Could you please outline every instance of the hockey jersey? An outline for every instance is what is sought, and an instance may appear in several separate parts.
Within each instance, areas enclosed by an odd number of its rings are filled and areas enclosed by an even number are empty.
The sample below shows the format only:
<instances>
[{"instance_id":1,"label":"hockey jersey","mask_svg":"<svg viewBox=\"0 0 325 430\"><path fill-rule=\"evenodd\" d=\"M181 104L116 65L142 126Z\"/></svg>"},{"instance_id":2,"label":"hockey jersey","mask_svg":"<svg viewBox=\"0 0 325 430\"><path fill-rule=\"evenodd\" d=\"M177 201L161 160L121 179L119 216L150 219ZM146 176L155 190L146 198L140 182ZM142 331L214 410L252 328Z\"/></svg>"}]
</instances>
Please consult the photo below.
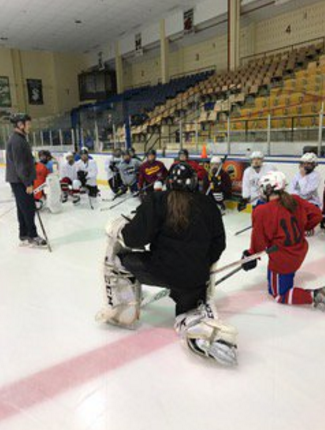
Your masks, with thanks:
<instances>
[{"instance_id":1,"label":"hockey jersey","mask_svg":"<svg viewBox=\"0 0 325 430\"><path fill-rule=\"evenodd\" d=\"M165 180L168 173L166 168L164 164L157 160L153 162L147 161L140 166L139 177L139 187L141 188L146 185L153 184L157 181L163 182Z\"/></svg>"},{"instance_id":2,"label":"hockey jersey","mask_svg":"<svg viewBox=\"0 0 325 430\"><path fill-rule=\"evenodd\" d=\"M90 186L97 186L97 180L98 170L96 161L92 159L88 159L86 163L80 159L79 161L75 163L76 167L76 173L78 173L78 171L83 171L87 173L87 180L86 184Z\"/></svg>"},{"instance_id":3,"label":"hockey jersey","mask_svg":"<svg viewBox=\"0 0 325 430\"><path fill-rule=\"evenodd\" d=\"M115 176L118 172L118 167L121 162L121 158L114 157L114 155L110 155L105 161L105 170L107 174L107 179L109 180Z\"/></svg>"},{"instance_id":4,"label":"hockey jersey","mask_svg":"<svg viewBox=\"0 0 325 430\"><path fill-rule=\"evenodd\" d=\"M269 256L269 269L274 272L280 274L287 274L296 272L302 264L308 251L308 243L305 237L305 231L311 230L319 224L322 220L322 214L319 208L312 204L302 199L298 195L294 197L298 204L296 211L292 213L283 207L277 199L263 205L258 206L253 213L253 228L251 240L250 254L254 254L262 251L274 245L278 246L279 250Z\"/></svg>"},{"instance_id":5,"label":"hockey jersey","mask_svg":"<svg viewBox=\"0 0 325 430\"><path fill-rule=\"evenodd\" d=\"M259 186L258 188L259 181L263 176L272 171L278 170L272 165L268 164L263 164L263 165L258 173L253 167L248 167L244 172L243 180L242 185L242 197L245 199L250 199L251 202L256 204L259 197Z\"/></svg>"},{"instance_id":6,"label":"hockey jersey","mask_svg":"<svg viewBox=\"0 0 325 430\"><path fill-rule=\"evenodd\" d=\"M36 178L34 182L34 189L38 188L40 186L46 182L47 177L50 173L46 166L42 163L38 162L36 164L35 162L36 174ZM40 200L43 196L43 191L41 191L34 195L35 200Z\"/></svg>"},{"instance_id":7,"label":"hockey jersey","mask_svg":"<svg viewBox=\"0 0 325 430\"><path fill-rule=\"evenodd\" d=\"M119 165L119 170L122 181L124 185L129 186L136 184L139 170L141 162L133 158L128 162L122 161Z\"/></svg>"},{"instance_id":8,"label":"hockey jersey","mask_svg":"<svg viewBox=\"0 0 325 430\"><path fill-rule=\"evenodd\" d=\"M72 182L77 179L77 176L76 163L75 163L71 165L66 161L60 165L60 179L67 178L69 178L71 181Z\"/></svg>"},{"instance_id":9,"label":"hockey jersey","mask_svg":"<svg viewBox=\"0 0 325 430\"><path fill-rule=\"evenodd\" d=\"M299 172L295 175L290 185L290 190L289 188L291 194L295 194L299 196L303 199L308 201L320 207L321 207L321 201L319 195L318 190L321 184L321 176L319 172L314 170L314 171L304 176Z\"/></svg>"}]
</instances>

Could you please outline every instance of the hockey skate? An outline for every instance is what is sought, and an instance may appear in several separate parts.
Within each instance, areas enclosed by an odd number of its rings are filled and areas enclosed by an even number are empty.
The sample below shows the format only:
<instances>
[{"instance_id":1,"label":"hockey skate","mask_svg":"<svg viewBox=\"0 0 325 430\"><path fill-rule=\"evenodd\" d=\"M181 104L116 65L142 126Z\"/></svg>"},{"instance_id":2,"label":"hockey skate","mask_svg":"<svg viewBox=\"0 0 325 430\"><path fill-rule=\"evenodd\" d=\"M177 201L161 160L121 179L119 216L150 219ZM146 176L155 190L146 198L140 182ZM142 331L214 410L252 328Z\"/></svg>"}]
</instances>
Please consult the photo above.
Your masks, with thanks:
<instances>
[{"instance_id":1,"label":"hockey skate","mask_svg":"<svg viewBox=\"0 0 325 430\"><path fill-rule=\"evenodd\" d=\"M33 238L28 238L29 245L32 247L38 247L38 248L42 247L46 247L47 245L47 244L46 240L39 236L37 236Z\"/></svg>"},{"instance_id":2,"label":"hockey skate","mask_svg":"<svg viewBox=\"0 0 325 430\"><path fill-rule=\"evenodd\" d=\"M175 329L191 352L202 357L215 360L222 365L229 366L233 366L237 364L237 351L236 338L237 332L235 328L229 325L224 324L218 317L214 304L210 300L207 304L202 304L195 310L177 316L175 324Z\"/></svg>"},{"instance_id":3,"label":"hockey skate","mask_svg":"<svg viewBox=\"0 0 325 430\"><path fill-rule=\"evenodd\" d=\"M20 236L19 239L20 243L19 241L19 246L21 246L21 247L29 245L29 237L27 236Z\"/></svg>"},{"instance_id":4,"label":"hockey skate","mask_svg":"<svg viewBox=\"0 0 325 430\"><path fill-rule=\"evenodd\" d=\"M79 204L81 199L79 195L74 195L73 198L73 204L75 205Z\"/></svg>"},{"instance_id":5,"label":"hockey skate","mask_svg":"<svg viewBox=\"0 0 325 430\"><path fill-rule=\"evenodd\" d=\"M314 307L317 309L323 311L321 312L325 312L325 287L323 287L314 291Z\"/></svg>"}]
</instances>

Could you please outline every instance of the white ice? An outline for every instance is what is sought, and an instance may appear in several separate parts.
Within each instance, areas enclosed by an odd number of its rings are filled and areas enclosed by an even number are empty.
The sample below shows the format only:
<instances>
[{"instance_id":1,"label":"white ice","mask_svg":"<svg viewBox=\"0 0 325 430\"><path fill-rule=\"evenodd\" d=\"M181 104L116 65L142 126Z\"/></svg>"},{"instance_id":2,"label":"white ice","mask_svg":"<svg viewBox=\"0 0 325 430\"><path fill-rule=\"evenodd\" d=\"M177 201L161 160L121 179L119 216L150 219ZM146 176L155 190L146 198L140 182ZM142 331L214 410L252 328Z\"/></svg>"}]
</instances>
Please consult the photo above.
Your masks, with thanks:
<instances>
[{"instance_id":1,"label":"white ice","mask_svg":"<svg viewBox=\"0 0 325 430\"><path fill-rule=\"evenodd\" d=\"M221 285L215 295L221 317L239 329L239 364L237 368L228 369L191 356L181 347L173 331L174 305L169 298L152 305L142 313L140 328L135 332L112 327L96 325L94 317L102 302L102 282L101 267L105 246L104 226L108 218L127 213L137 205L134 198L112 211L101 212L98 207L108 207L109 203L100 201L97 209L91 212L86 197L79 208L67 202L62 213L54 216L44 211L42 215L54 252L18 247L16 214L13 205L11 193L3 178L3 168L0 171L0 430L192 430L208 428L212 430L324 430L325 374L322 369L325 358L325 314L310 308L288 307L274 303L266 293L266 261L262 260L255 272L241 273ZM297 278L297 285L315 288L325 285L325 236L318 230L316 236L310 239L310 253ZM236 260L249 243L249 232L234 238L234 232L250 224L250 215L231 212L224 217L229 244L219 265ZM107 188L101 198L110 198Z\"/></svg>"}]
</instances>

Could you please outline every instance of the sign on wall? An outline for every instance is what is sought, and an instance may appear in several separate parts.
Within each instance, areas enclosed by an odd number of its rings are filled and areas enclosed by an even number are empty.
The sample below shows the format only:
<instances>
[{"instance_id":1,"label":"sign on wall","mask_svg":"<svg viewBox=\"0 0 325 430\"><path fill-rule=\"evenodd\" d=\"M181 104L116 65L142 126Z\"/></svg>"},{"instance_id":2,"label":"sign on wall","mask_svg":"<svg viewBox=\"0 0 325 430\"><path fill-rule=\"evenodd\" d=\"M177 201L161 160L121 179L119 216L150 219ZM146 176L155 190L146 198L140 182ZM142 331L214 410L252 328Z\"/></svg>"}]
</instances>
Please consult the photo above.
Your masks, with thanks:
<instances>
[{"instance_id":1,"label":"sign on wall","mask_svg":"<svg viewBox=\"0 0 325 430\"><path fill-rule=\"evenodd\" d=\"M184 34L192 32L194 29L194 9L191 9L184 12L183 20L184 24Z\"/></svg>"},{"instance_id":2,"label":"sign on wall","mask_svg":"<svg viewBox=\"0 0 325 430\"><path fill-rule=\"evenodd\" d=\"M0 77L0 108L6 108L11 107L11 96L10 91L9 78L7 77Z\"/></svg>"},{"instance_id":3,"label":"sign on wall","mask_svg":"<svg viewBox=\"0 0 325 430\"><path fill-rule=\"evenodd\" d=\"M43 97L42 80L38 79L27 79L28 100L30 105L42 105L44 104Z\"/></svg>"}]
</instances>

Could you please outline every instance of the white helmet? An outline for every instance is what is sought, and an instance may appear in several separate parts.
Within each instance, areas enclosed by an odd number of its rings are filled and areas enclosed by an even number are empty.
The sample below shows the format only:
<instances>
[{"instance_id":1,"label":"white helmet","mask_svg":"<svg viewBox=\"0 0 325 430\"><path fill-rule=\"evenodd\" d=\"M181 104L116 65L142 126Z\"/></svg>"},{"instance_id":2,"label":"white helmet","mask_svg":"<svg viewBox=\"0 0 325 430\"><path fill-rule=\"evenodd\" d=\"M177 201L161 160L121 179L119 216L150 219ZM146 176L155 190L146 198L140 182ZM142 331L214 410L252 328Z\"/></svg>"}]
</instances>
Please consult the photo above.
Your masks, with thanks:
<instances>
[{"instance_id":1,"label":"white helmet","mask_svg":"<svg viewBox=\"0 0 325 430\"><path fill-rule=\"evenodd\" d=\"M303 155L300 160L301 163L312 163L316 165L317 165L318 161L318 159L317 155L311 152L308 152Z\"/></svg>"},{"instance_id":2,"label":"white helmet","mask_svg":"<svg viewBox=\"0 0 325 430\"><path fill-rule=\"evenodd\" d=\"M64 154L64 158L67 159L69 157L74 157L73 153L70 151L71 152L66 152L68 153Z\"/></svg>"},{"instance_id":3,"label":"white helmet","mask_svg":"<svg viewBox=\"0 0 325 430\"><path fill-rule=\"evenodd\" d=\"M218 156L213 156L210 161L210 164L221 164L222 162L221 158Z\"/></svg>"},{"instance_id":4,"label":"white helmet","mask_svg":"<svg viewBox=\"0 0 325 430\"><path fill-rule=\"evenodd\" d=\"M255 159L259 159L264 160L264 155L262 151L255 151L250 154L250 158L251 160Z\"/></svg>"},{"instance_id":5,"label":"white helmet","mask_svg":"<svg viewBox=\"0 0 325 430\"><path fill-rule=\"evenodd\" d=\"M277 192L285 190L287 183L286 177L284 173L277 171L273 171L268 173L261 178L259 182L259 191L262 198L268 200L269 196L275 192Z\"/></svg>"}]
</instances>

